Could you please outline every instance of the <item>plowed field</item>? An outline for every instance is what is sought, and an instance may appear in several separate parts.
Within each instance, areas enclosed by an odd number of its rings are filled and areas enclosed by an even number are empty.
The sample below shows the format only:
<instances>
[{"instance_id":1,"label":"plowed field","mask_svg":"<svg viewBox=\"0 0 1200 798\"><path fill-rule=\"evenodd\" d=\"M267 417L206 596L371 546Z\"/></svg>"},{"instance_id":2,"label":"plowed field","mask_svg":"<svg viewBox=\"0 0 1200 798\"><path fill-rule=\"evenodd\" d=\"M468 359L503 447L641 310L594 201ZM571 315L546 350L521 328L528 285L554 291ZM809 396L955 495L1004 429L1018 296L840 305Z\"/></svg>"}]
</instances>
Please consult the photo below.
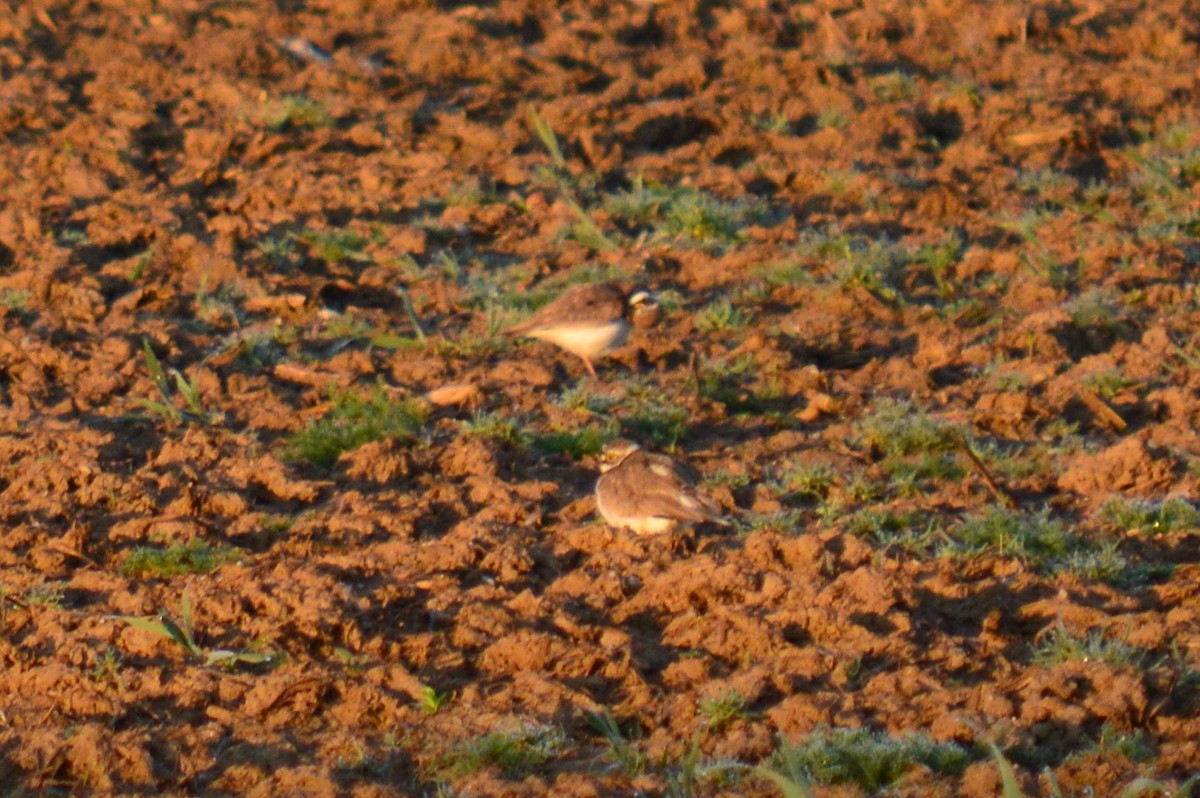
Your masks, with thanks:
<instances>
[{"instance_id":1,"label":"plowed field","mask_svg":"<svg viewBox=\"0 0 1200 798\"><path fill-rule=\"evenodd\" d=\"M998 744L1028 795L1114 795L1143 775L1175 790L1200 769L1200 434L1200 291L1200 14L1188 2L534 2L13 0L0 7L0 793L14 795L779 796L759 765L811 785L816 795L998 796L1001 774L984 741ZM620 436L686 461L734 523L642 539L598 521L592 495L600 446ZM586 373L577 357L502 333L571 284L605 278L659 292L666 315Z\"/></svg>"}]
</instances>

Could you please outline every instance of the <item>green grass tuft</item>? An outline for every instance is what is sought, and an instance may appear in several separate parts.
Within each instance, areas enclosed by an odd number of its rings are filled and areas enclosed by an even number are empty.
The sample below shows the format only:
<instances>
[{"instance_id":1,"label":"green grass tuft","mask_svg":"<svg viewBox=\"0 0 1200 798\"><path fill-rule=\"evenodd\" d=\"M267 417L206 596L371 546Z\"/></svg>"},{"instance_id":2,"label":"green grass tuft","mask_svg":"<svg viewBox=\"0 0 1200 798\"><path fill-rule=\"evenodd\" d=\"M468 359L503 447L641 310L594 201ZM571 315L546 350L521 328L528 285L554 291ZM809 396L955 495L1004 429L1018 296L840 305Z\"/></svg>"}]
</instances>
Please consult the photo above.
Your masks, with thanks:
<instances>
[{"instance_id":1,"label":"green grass tuft","mask_svg":"<svg viewBox=\"0 0 1200 798\"><path fill-rule=\"evenodd\" d=\"M426 418L428 412L422 405L412 400L394 401L380 388L376 388L368 397L344 393L336 397L334 406L324 417L310 422L291 437L284 451L284 458L293 462L304 461L326 467L331 466L345 452L350 451L368 442L394 437L411 438Z\"/></svg>"},{"instance_id":2,"label":"green grass tuft","mask_svg":"<svg viewBox=\"0 0 1200 798\"><path fill-rule=\"evenodd\" d=\"M663 405L646 403L637 408L632 414L620 418L620 426L624 434L651 448L672 450L688 433L690 415L686 408L673 405Z\"/></svg>"},{"instance_id":3,"label":"green grass tuft","mask_svg":"<svg viewBox=\"0 0 1200 798\"><path fill-rule=\"evenodd\" d=\"M519 778L534 772L557 755L565 746L565 736L560 730L545 726L522 726L514 731L489 733L469 742L456 746L435 764L434 769L437 778L451 780L492 767L496 768L507 778Z\"/></svg>"},{"instance_id":4,"label":"green grass tuft","mask_svg":"<svg viewBox=\"0 0 1200 798\"><path fill-rule=\"evenodd\" d=\"M569 455L574 461L586 456L598 454L606 443L616 437L613 433L589 427L577 430L554 430L543 433L536 433L531 436L530 444L533 450L542 455Z\"/></svg>"},{"instance_id":5,"label":"green grass tuft","mask_svg":"<svg viewBox=\"0 0 1200 798\"><path fill-rule=\"evenodd\" d=\"M992 508L980 516L968 517L957 527L950 530L952 554L976 554L986 552L997 556L1018 557L1038 566L1046 566L1060 562L1075 549L1080 548L1080 542L1063 524L1045 514L1027 514L999 508Z\"/></svg>"},{"instance_id":6,"label":"green grass tuft","mask_svg":"<svg viewBox=\"0 0 1200 798\"><path fill-rule=\"evenodd\" d=\"M511 445L521 445L524 441L524 434L520 425L517 421L498 412L481 412L474 415L472 419L460 422L464 434L469 436L480 437Z\"/></svg>"},{"instance_id":7,"label":"green grass tuft","mask_svg":"<svg viewBox=\"0 0 1200 798\"><path fill-rule=\"evenodd\" d=\"M781 490L783 500L790 502L800 502L819 501L827 496L837 480L837 473L830 465L822 463L793 463L788 466L779 477L778 484Z\"/></svg>"},{"instance_id":8,"label":"green grass tuft","mask_svg":"<svg viewBox=\"0 0 1200 798\"><path fill-rule=\"evenodd\" d=\"M1181 499L1174 499L1158 502L1151 502L1133 499L1111 499L1102 506L1099 512L1099 520L1121 532L1129 532L1137 530L1143 533L1164 533L1200 527L1200 511L1188 501Z\"/></svg>"},{"instance_id":9,"label":"green grass tuft","mask_svg":"<svg viewBox=\"0 0 1200 798\"><path fill-rule=\"evenodd\" d=\"M15 312L22 312L26 310L32 298L32 292L26 290L4 289L0 291L0 308Z\"/></svg>"},{"instance_id":10,"label":"green grass tuft","mask_svg":"<svg viewBox=\"0 0 1200 798\"><path fill-rule=\"evenodd\" d=\"M1145 650L1130 644L1124 640L1111 637L1102 630L1096 629L1082 635L1071 633L1059 622L1034 649L1033 662L1046 668L1071 661L1101 661L1117 667L1140 667L1146 656Z\"/></svg>"},{"instance_id":11,"label":"green grass tuft","mask_svg":"<svg viewBox=\"0 0 1200 798\"><path fill-rule=\"evenodd\" d=\"M698 711L704 718L704 728L708 731L719 731L738 719L746 716L746 703L744 697L736 691L729 691L713 698L701 699L698 704Z\"/></svg>"},{"instance_id":12,"label":"green grass tuft","mask_svg":"<svg viewBox=\"0 0 1200 798\"><path fill-rule=\"evenodd\" d=\"M881 400L871 412L858 422L862 445L890 456L903 456L948 451L959 448L963 439L963 431L957 426L932 418L908 401Z\"/></svg>"},{"instance_id":13,"label":"green grass tuft","mask_svg":"<svg viewBox=\"0 0 1200 798\"><path fill-rule=\"evenodd\" d=\"M750 315L734 304L727 298L722 298L711 303L696 314L696 327L698 331L705 333L737 331L745 328L751 321Z\"/></svg>"},{"instance_id":14,"label":"green grass tuft","mask_svg":"<svg viewBox=\"0 0 1200 798\"><path fill-rule=\"evenodd\" d=\"M772 757L771 766L776 771L798 775L807 781L822 784L854 784L868 791L878 791L892 784L916 766L922 765L939 773L960 774L970 760L967 752L952 743L937 743L923 735L910 735L898 738L864 729L839 729L819 728L805 739L795 744L786 744Z\"/></svg>"},{"instance_id":15,"label":"green grass tuft","mask_svg":"<svg viewBox=\"0 0 1200 798\"><path fill-rule=\"evenodd\" d=\"M201 540L195 539L185 544L172 545L165 548L151 547L137 547L127 556L119 568L122 574L133 577L166 577L184 574L208 574L223 564L237 559L240 555L240 550L230 547L213 547Z\"/></svg>"},{"instance_id":16,"label":"green grass tuft","mask_svg":"<svg viewBox=\"0 0 1200 798\"><path fill-rule=\"evenodd\" d=\"M329 263L339 263L345 261L354 261L365 262L371 258L363 252L368 242L366 238L352 231L346 230L319 231L314 230L295 235L295 239L309 247L315 256Z\"/></svg>"},{"instance_id":17,"label":"green grass tuft","mask_svg":"<svg viewBox=\"0 0 1200 798\"><path fill-rule=\"evenodd\" d=\"M634 232L649 229L663 237L677 239L705 246L725 246L741 241L741 230L746 226L763 220L768 214L767 206L760 201L744 200L722 200L702 190L689 186L667 187L655 184L645 185L638 183L631 190L612 196L605 202L604 207L609 214Z\"/></svg>"},{"instance_id":18,"label":"green grass tuft","mask_svg":"<svg viewBox=\"0 0 1200 798\"><path fill-rule=\"evenodd\" d=\"M601 712L590 712L585 714L585 719L607 742L608 748L604 756L617 768L630 777L638 776L645 771L648 763L647 757L636 741L631 741L626 738L611 711L606 708Z\"/></svg>"},{"instance_id":19,"label":"green grass tuft","mask_svg":"<svg viewBox=\"0 0 1200 798\"><path fill-rule=\"evenodd\" d=\"M332 122L332 116L326 106L322 103L300 94L288 95L268 109L265 120L269 128L278 132L305 130L329 126Z\"/></svg>"}]
</instances>

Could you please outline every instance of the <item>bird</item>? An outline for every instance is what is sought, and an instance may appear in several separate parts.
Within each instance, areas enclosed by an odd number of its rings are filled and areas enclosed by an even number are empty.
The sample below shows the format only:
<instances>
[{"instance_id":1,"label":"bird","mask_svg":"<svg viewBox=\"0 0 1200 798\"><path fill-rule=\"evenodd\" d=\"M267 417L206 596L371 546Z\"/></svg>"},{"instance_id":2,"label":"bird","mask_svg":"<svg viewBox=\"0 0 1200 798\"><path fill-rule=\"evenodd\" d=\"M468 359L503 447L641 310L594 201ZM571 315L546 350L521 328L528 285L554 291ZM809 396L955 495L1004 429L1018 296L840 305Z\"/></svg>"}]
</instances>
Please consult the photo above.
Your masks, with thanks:
<instances>
[{"instance_id":1,"label":"bird","mask_svg":"<svg viewBox=\"0 0 1200 798\"><path fill-rule=\"evenodd\" d=\"M591 360L621 346L627 339L633 327L643 328L655 325L661 316L661 304L652 292L640 289L627 293L611 282L574 285L535 313L530 319L507 330L507 334L534 338L549 342L581 358L593 380L597 376Z\"/></svg>"},{"instance_id":2,"label":"bird","mask_svg":"<svg viewBox=\"0 0 1200 798\"><path fill-rule=\"evenodd\" d=\"M612 527L628 529L641 537L673 531L681 523L710 522L729 527L729 521L722 516L720 508L711 498L699 492L692 481L682 470L679 464L668 456L648 452L632 441L618 440L606 445L600 455L600 476L595 487L596 508L604 521Z\"/></svg>"}]
</instances>

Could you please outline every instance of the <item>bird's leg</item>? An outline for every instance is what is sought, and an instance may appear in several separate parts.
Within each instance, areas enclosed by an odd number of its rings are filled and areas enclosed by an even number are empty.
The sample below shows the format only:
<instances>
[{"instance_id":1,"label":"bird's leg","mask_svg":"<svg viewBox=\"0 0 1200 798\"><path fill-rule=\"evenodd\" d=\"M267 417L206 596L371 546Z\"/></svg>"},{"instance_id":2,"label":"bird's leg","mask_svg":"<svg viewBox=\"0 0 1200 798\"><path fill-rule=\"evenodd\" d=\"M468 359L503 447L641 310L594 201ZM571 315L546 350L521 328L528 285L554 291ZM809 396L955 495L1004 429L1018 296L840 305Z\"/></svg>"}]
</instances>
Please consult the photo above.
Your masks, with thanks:
<instances>
[{"instance_id":1,"label":"bird's leg","mask_svg":"<svg viewBox=\"0 0 1200 798\"><path fill-rule=\"evenodd\" d=\"M596 372L592 364L589 359L585 356L580 356L586 368L592 379L596 380L598 377Z\"/></svg>"}]
</instances>

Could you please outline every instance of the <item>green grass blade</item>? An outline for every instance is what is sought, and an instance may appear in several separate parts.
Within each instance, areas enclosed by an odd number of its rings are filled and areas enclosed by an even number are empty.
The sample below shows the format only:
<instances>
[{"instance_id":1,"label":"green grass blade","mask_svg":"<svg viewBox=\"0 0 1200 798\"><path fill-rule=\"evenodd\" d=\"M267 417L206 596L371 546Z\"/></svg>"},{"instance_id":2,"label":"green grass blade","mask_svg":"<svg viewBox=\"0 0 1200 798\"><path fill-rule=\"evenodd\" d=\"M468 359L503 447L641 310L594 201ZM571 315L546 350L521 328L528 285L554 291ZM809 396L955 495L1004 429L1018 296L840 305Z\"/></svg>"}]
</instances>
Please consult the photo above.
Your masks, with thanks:
<instances>
[{"instance_id":1,"label":"green grass blade","mask_svg":"<svg viewBox=\"0 0 1200 798\"><path fill-rule=\"evenodd\" d=\"M145 399L136 399L135 404L143 408L151 413L177 422L182 417L177 408L167 403L157 402Z\"/></svg>"},{"instance_id":2,"label":"green grass blade","mask_svg":"<svg viewBox=\"0 0 1200 798\"><path fill-rule=\"evenodd\" d=\"M1194 786L1200 782L1200 773L1187 779L1170 798L1188 798L1192 795Z\"/></svg>"},{"instance_id":3,"label":"green grass blade","mask_svg":"<svg viewBox=\"0 0 1200 798\"><path fill-rule=\"evenodd\" d=\"M191 654L198 655L200 651L191 640L187 637L176 623L166 616L161 616L157 619L144 618L136 616L116 616L121 620L138 629L165 637L174 641Z\"/></svg>"},{"instance_id":4,"label":"green grass blade","mask_svg":"<svg viewBox=\"0 0 1200 798\"><path fill-rule=\"evenodd\" d=\"M1119 798L1138 798L1148 793L1156 795L1167 795L1171 798L1188 798L1192 793L1192 788L1200 778L1200 774L1190 778L1175 791L1173 792L1164 784L1145 777L1136 779L1124 788L1119 794Z\"/></svg>"},{"instance_id":5,"label":"green grass blade","mask_svg":"<svg viewBox=\"0 0 1200 798\"><path fill-rule=\"evenodd\" d=\"M182 625L189 648L198 652L198 648L195 643L193 621L193 609L190 594L190 588L185 588L181 596L180 613Z\"/></svg>"},{"instance_id":6,"label":"green grass blade","mask_svg":"<svg viewBox=\"0 0 1200 798\"><path fill-rule=\"evenodd\" d=\"M370 344L375 347L391 351L402 350L412 350L423 349L425 345L421 340L391 333L380 333L372 336L368 339Z\"/></svg>"},{"instance_id":7,"label":"green grass blade","mask_svg":"<svg viewBox=\"0 0 1200 798\"><path fill-rule=\"evenodd\" d=\"M168 617L162 615L161 620L161 625L166 629L168 636L172 638L193 655L200 656L202 653L192 637L190 629L185 629L181 627Z\"/></svg>"},{"instance_id":8,"label":"green grass blade","mask_svg":"<svg viewBox=\"0 0 1200 798\"><path fill-rule=\"evenodd\" d=\"M160 393L169 404L170 400L170 394L169 385L163 368L160 362L154 353L148 338L143 338L143 352L150 375L153 382L160 392Z\"/></svg>"},{"instance_id":9,"label":"green grass blade","mask_svg":"<svg viewBox=\"0 0 1200 798\"><path fill-rule=\"evenodd\" d=\"M422 346L427 345L428 341L416 313L409 294L404 288L397 288L395 292L400 296L406 313L413 327L416 336Z\"/></svg>"},{"instance_id":10,"label":"green grass blade","mask_svg":"<svg viewBox=\"0 0 1200 798\"><path fill-rule=\"evenodd\" d=\"M555 134L551 127L544 121L534 108L530 107L528 115L532 126L538 138L549 155L553 164L556 169L564 169L566 164Z\"/></svg>"},{"instance_id":11,"label":"green grass blade","mask_svg":"<svg viewBox=\"0 0 1200 798\"><path fill-rule=\"evenodd\" d=\"M171 639L176 639L174 634L159 620L134 616L117 616L118 619L127 623L131 626L137 629L155 634Z\"/></svg>"},{"instance_id":12,"label":"green grass blade","mask_svg":"<svg viewBox=\"0 0 1200 798\"><path fill-rule=\"evenodd\" d=\"M198 382L187 380L181 372L173 369L171 373L175 380L178 391L184 398L189 410L195 415L202 418L206 415L203 408L200 397Z\"/></svg>"},{"instance_id":13,"label":"green grass blade","mask_svg":"<svg viewBox=\"0 0 1200 798\"><path fill-rule=\"evenodd\" d=\"M760 766L753 769L753 773L761 778L772 782L779 788L785 798L814 798L814 794L808 786L802 782L791 779L771 769Z\"/></svg>"},{"instance_id":14,"label":"green grass blade","mask_svg":"<svg viewBox=\"0 0 1200 798\"><path fill-rule=\"evenodd\" d=\"M221 666L231 668L241 664L260 664L272 661L273 654L265 652L238 652L222 649L209 651L205 658L205 666Z\"/></svg>"},{"instance_id":15,"label":"green grass blade","mask_svg":"<svg viewBox=\"0 0 1200 798\"><path fill-rule=\"evenodd\" d=\"M1003 798L1026 798L1021 790L1014 770L997 745L986 735L981 735L985 744L991 753L996 763L1002 786Z\"/></svg>"},{"instance_id":16,"label":"green grass blade","mask_svg":"<svg viewBox=\"0 0 1200 798\"><path fill-rule=\"evenodd\" d=\"M590 216L577 202L570 198L566 198L566 202L577 218L577 222L572 231L573 237L580 243L595 251L607 250L609 251L617 249L617 245L603 233Z\"/></svg>"}]
</instances>

